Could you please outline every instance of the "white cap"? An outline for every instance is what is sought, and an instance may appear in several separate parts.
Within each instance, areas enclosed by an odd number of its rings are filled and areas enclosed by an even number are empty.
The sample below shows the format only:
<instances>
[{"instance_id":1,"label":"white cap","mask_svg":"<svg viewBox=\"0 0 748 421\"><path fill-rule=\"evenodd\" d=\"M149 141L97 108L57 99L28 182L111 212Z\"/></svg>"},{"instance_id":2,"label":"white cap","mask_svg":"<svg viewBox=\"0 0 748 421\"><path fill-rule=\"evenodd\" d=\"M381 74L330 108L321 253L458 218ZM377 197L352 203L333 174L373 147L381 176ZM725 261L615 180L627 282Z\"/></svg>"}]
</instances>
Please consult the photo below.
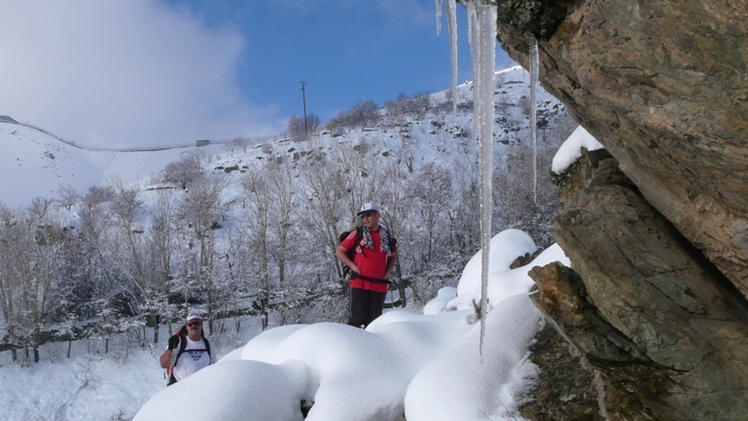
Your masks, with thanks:
<instances>
[{"instance_id":1,"label":"white cap","mask_svg":"<svg viewBox=\"0 0 748 421\"><path fill-rule=\"evenodd\" d=\"M198 311L193 311L191 312L190 312L186 319L187 323L188 322L195 319L202 320L203 320L203 318L202 314Z\"/></svg>"},{"instance_id":2,"label":"white cap","mask_svg":"<svg viewBox=\"0 0 748 421\"><path fill-rule=\"evenodd\" d=\"M366 202L362 207L359 213L357 214L360 214L367 211L373 211L380 212L380 208L379 205L374 202Z\"/></svg>"}]
</instances>

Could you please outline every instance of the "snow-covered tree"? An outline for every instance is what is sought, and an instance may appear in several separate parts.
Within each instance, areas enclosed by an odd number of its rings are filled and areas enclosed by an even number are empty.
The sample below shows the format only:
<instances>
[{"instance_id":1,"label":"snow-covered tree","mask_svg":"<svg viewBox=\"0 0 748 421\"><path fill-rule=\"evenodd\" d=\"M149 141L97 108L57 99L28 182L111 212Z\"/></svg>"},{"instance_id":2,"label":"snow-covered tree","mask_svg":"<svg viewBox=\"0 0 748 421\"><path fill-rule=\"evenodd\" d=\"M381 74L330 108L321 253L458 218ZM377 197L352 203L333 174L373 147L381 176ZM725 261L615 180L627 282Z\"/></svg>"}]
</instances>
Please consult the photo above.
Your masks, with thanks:
<instances>
[{"instance_id":1,"label":"snow-covered tree","mask_svg":"<svg viewBox=\"0 0 748 421\"><path fill-rule=\"evenodd\" d=\"M185 231L190 233L190 243L195 249L193 265L194 270L193 275L199 288L205 293L205 299L208 312L208 320L209 332L213 332L214 310L220 302L221 296L228 292L223 289L220 280L216 279L214 271L216 260L216 230L221 228L221 216L228 204L224 203L222 195L226 182L225 177L203 177L192 181L189 189L185 192L183 200L179 207L178 213L180 221L188 227Z\"/></svg>"}]
</instances>

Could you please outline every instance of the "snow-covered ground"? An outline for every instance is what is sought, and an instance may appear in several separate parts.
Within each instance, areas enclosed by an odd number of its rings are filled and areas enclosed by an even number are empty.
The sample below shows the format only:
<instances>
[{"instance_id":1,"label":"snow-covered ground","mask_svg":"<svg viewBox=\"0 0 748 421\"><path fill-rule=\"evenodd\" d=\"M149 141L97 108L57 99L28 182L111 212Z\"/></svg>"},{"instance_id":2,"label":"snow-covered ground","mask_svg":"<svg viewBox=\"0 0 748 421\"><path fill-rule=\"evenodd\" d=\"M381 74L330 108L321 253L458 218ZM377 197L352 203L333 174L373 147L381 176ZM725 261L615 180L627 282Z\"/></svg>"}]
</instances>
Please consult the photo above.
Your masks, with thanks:
<instances>
[{"instance_id":1,"label":"snow-covered ground","mask_svg":"<svg viewBox=\"0 0 748 421\"><path fill-rule=\"evenodd\" d=\"M158 358L165 348L165 339L158 345L140 346L140 338L114 335L110 340L109 353L105 354L105 345L102 339L92 339L74 342L71 351L71 358L67 358L68 343L47 344L41 347L41 359L39 363L30 363L27 367L11 362L10 352L0 353L0 414L0 420L130 420L138 410L155 394L164 388L166 384L163 371L158 364ZM241 331L228 341L218 341L218 355L223 355L236 347L236 343L243 343L261 331L259 320L243 320ZM161 338L167 338L166 327L161 328ZM148 339L152 339L152 330L148 329Z\"/></svg>"},{"instance_id":2,"label":"snow-covered ground","mask_svg":"<svg viewBox=\"0 0 748 421\"><path fill-rule=\"evenodd\" d=\"M10 420L128 420L141 408L134 420L302 420L301 401L314 402L306 420L401 420L403 412L409 421L516 419L519 398L538 374L535 366L527 359L529 345L542 319L527 295L534 282L526 274L531 267L554 261L570 264L557 245L549 248L524 267L508 269L515 257L536 251L532 240L521 231L507 230L495 236L491 243L489 302L492 308L487 317L487 332L482 350L479 343L480 329L472 303L480 298L480 253L476 254L464 270L458 288L445 288L421 311L390 310L364 330L333 323L281 326L261 332L256 322L242 329L240 336L255 336L244 346L228 352L225 346L219 352L220 362L167 389L157 359L163 349L135 346L125 338L110 344L110 354L82 353L81 346L101 350L102 343L76 342L77 357L66 359L67 344L47 345L42 350L52 357L26 367L10 363L5 354L0 373L0 412Z\"/></svg>"}]
</instances>

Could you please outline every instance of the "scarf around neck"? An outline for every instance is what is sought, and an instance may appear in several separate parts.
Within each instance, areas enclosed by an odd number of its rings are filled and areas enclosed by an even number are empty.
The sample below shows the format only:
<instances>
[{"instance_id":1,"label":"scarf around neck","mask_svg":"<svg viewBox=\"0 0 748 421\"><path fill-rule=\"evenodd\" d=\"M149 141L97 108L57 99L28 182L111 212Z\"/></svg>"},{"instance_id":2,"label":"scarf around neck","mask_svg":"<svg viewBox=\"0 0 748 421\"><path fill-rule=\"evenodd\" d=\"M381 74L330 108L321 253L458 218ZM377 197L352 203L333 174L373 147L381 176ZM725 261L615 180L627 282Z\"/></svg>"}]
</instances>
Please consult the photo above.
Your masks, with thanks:
<instances>
[{"instance_id":1,"label":"scarf around neck","mask_svg":"<svg viewBox=\"0 0 748 421\"><path fill-rule=\"evenodd\" d=\"M391 253L390 244L390 235L386 228L380 225L379 229L380 237L380 251L385 252L389 257ZM364 226L362 230L362 239L360 245L370 249L374 250L374 245L373 238L371 232L368 228Z\"/></svg>"}]
</instances>

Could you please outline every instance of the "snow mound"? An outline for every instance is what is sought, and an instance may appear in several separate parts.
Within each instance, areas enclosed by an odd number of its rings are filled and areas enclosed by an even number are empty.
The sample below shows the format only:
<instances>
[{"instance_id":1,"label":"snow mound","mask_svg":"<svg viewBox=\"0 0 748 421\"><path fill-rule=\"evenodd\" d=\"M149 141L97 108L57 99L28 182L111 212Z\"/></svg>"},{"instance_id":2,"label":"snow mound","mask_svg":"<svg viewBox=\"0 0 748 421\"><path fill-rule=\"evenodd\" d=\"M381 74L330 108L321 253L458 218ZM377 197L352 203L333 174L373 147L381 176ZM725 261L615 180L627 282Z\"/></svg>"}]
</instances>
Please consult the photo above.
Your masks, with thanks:
<instances>
[{"instance_id":1,"label":"snow mound","mask_svg":"<svg viewBox=\"0 0 748 421\"><path fill-rule=\"evenodd\" d=\"M388 311L363 330L336 323L283 326L265 331L215 364L157 394L143 407L134 420L289 420L302 420L301 402L314 403L305 419L311 421L401 420L404 413L408 420L448 421L458 420L507 419L516 415L517 397L537 376L536 367L527 360L529 343L540 326L541 316L527 295L534 282L526 275L530 268L556 260L568 265L568 260L557 245L547 249L528 265L510 270L509 265L517 256L535 251L535 245L524 232L507 230L495 236L491 242L489 293L493 304L486 321L487 331L481 356L480 351L480 327L470 302L480 291L480 274L480 252L467 264L458 289L443 288L422 314L399 310ZM455 300L465 303L464 309L453 306Z\"/></svg>"},{"instance_id":2,"label":"snow mound","mask_svg":"<svg viewBox=\"0 0 748 421\"><path fill-rule=\"evenodd\" d=\"M232 420L299 421L303 420L298 403L304 398L309 396L306 392L309 388L307 382L310 377L307 366L297 361L292 360L276 365L246 360L233 360L211 366L209 370L205 369L165 389L158 394L159 399L151 399L133 420L138 421L190 420L195 421Z\"/></svg>"},{"instance_id":3,"label":"snow mound","mask_svg":"<svg viewBox=\"0 0 748 421\"><path fill-rule=\"evenodd\" d=\"M561 174L569 168L577 159L581 157L581 151L583 147L589 151L604 149L604 146L599 142L580 125L560 147L553 159L551 169L556 174Z\"/></svg>"}]
</instances>

